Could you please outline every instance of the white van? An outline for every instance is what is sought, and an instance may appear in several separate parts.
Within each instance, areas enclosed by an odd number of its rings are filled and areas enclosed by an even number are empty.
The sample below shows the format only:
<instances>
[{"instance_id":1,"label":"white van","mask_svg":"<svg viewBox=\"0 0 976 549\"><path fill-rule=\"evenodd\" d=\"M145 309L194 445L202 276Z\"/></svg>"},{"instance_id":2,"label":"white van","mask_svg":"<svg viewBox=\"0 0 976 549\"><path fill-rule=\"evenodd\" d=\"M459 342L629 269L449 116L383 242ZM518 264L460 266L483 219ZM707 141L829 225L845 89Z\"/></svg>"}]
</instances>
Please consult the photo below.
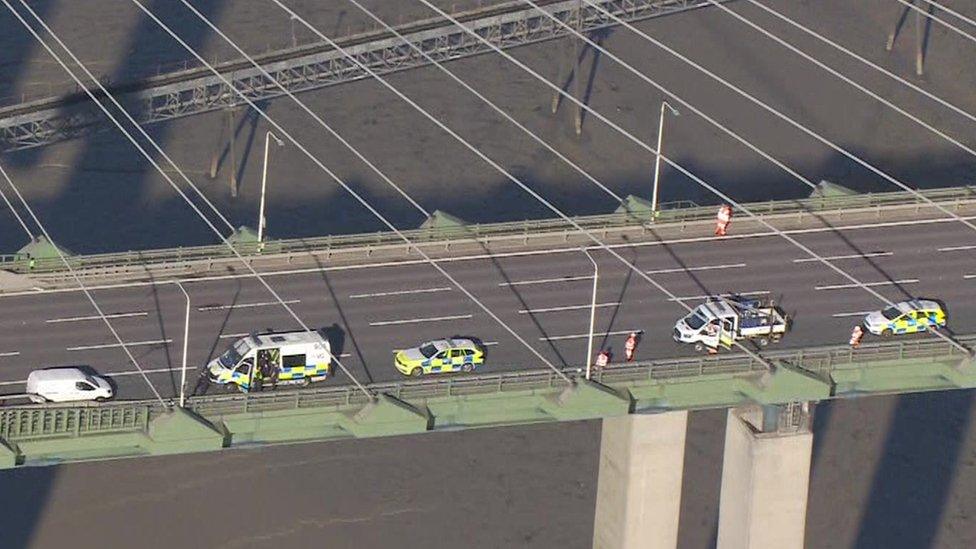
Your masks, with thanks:
<instances>
[{"instance_id":1,"label":"white van","mask_svg":"<svg viewBox=\"0 0 976 549\"><path fill-rule=\"evenodd\" d=\"M98 376L90 375L78 368L65 367L31 371L27 378L26 391L29 399L35 403L56 402L89 401L94 400L101 401L110 399L113 395L113 390L107 380Z\"/></svg>"}]
</instances>

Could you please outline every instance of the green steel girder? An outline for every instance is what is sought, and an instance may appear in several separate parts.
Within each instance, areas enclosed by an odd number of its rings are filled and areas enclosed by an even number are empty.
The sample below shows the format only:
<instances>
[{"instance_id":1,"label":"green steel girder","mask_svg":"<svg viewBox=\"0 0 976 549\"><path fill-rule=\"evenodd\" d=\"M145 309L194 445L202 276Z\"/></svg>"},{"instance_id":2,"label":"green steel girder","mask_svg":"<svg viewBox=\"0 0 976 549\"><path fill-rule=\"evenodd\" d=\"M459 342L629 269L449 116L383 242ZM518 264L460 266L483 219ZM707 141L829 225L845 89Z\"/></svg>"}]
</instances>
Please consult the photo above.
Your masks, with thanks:
<instances>
[{"instance_id":1,"label":"green steel girder","mask_svg":"<svg viewBox=\"0 0 976 549\"><path fill-rule=\"evenodd\" d=\"M976 387L976 364L971 357L961 358L947 354L940 356L809 365L812 371L780 360L770 371L760 370L641 379L607 385L581 379L569 385L560 381L529 389L499 389L481 393L401 399L384 393L369 403L302 406L266 411L211 412L204 417L190 411L153 409L144 404L75 408L32 408L4 410L0 444L0 468L85 460L195 452L282 442L360 438L516 424L602 418L637 412L728 407L745 404L779 404L872 394L926 391Z\"/></svg>"}]
</instances>

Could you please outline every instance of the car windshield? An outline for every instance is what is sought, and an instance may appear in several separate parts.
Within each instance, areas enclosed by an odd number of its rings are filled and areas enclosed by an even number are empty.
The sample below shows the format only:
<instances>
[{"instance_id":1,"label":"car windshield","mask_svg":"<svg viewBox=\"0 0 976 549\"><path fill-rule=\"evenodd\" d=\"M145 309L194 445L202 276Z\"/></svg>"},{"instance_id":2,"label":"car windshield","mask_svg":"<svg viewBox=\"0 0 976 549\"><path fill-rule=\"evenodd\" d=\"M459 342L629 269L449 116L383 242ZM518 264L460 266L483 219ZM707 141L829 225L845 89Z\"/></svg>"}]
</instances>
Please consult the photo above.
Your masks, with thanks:
<instances>
[{"instance_id":1,"label":"car windshield","mask_svg":"<svg viewBox=\"0 0 976 549\"><path fill-rule=\"evenodd\" d=\"M694 330L698 330L705 324L705 320L696 314L692 314L686 317L686 322L689 327Z\"/></svg>"},{"instance_id":2,"label":"car windshield","mask_svg":"<svg viewBox=\"0 0 976 549\"><path fill-rule=\"evenodd\" d=\"M233 368L241 359L245 355L250 351L250 347L246 340L242 339L237 342L218 358L221 365L227 368Z\"/></svg>"},{"instance_id":3,"label":"car windshield","mask_svg":"<svg viewBox=\"0 0 976 549\"><path fill-rule=\"evenodd\" d=\"M98 388L99 384L92 376L86 374L85 379L93 386Z\"/></svg>"},{"instance_id":4,"label":"car windshield","mask_svg":"<svg viewBox=\"0 0 976 549\"><path fill-rule=\"evenodd\" d=\"M887 308L882 311L882 315L888 320L894 320L901 316L902 312L897 308L893 306Z\"/></svg>"},{"instance_id":5,"label":"car windshield","mask_svg":"<svg viewBox=\"0 0 976 549\"><path fill-rule=\"evenodd\" d=\"M420 347L420 351L422 355L426 358L430 358L437 353L437 349L431 342Z\"/></svg>"}]
</instances>

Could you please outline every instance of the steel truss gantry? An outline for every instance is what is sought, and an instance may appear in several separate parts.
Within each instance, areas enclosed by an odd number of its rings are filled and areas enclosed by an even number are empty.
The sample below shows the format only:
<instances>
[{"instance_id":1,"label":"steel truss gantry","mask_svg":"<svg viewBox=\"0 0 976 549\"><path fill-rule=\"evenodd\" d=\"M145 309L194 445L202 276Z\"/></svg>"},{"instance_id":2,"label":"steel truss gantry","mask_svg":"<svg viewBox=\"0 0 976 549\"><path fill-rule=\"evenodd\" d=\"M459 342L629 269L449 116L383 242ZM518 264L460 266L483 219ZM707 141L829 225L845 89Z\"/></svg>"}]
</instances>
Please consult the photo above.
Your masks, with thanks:
<instances>
[{"instance_id":1,"label":"steel truss gantry","mask_svg":"<svg viewBox=\"0 0 976 549\"><path fill-rule=\"evenodd\" d=\"M204 66L107 88L142 125L238 106L245 103L234 91ZM69 139L103 128L107 119L82 91L68 95L0 108L0 151L23 150ZM307 91L369 77L365 71L335 48L319 43L256 56L256 60L278 83L291 92ZM524 2L514 1L455 15L466 26L498 47L509 48L567 36L568 31ZM335 40L340 46L377 74L386 74L427 65L427 59L391 33L384 30L363 33ZM489 47L442 17L408 23L396 27L399 33L437 61L447 61L490 52ZM605 0L594 3L625 21L636 21L680 12L708 5L708 0ZM613 26L617 23L594 6L575 0L538 0L542 9L574 28L585 32ZM282 91L247 60L236 60L218 65L218 71L255 102L284 95Z\"/></svg>"}]
</instances>

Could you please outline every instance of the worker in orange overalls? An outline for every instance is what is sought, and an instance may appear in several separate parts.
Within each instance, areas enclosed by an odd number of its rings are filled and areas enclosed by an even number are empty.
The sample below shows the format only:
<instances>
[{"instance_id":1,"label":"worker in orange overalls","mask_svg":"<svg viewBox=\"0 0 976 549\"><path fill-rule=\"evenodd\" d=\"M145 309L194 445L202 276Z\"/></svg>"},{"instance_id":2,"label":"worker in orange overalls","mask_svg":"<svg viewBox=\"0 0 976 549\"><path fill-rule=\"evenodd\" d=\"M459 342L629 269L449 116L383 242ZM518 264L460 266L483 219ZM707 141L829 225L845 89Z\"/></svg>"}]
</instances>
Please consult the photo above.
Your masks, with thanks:
<instances>
[{"instance_id":1,"label":"worker in orange overalls","mask_svg":"<svg viewBox=\"0 0 976 549\"><path fill-rule=\"evenodd\" d=\"M610 361L610 353L606 350L601 350L598 354L596 358L595 365L598 368L603 368L608 366Z\"/></svg>"},{"instance_id":2,"label":"worker in orange overalls","mask_svg":"<svg viewBox=\"0 0 976 549\"><path fill-rule=\"evenodd\" d=\"M853 329L849 341L849 345L854 349L858 348L863 337L864 333L861 325L856 325Z\"/></svg>"},{"instance_id":3,"label":"worker in orange overalls","mask_svg":"<svg viewBox=\"0 0 976 549\"><path fill-rule=\"evenodd\" d=\"M634 358L638 342L637 332L631 332L626 341L625 342L625 351L626 361L630 362L634 360Z\"/></svg>"},{"instance_id":4,"label":"worker in orange overalls","mask_svg":"<svg viewBox=\"0 0 976 549\"><path fill-rule=\"evenodd\" d=\"M732 218L732 211L731 206L727 204L723 204L719 209L717 214L716 223L715 235L720 236L724 236L727 234L727 230Z\"/></svg>"}]
</instances>

